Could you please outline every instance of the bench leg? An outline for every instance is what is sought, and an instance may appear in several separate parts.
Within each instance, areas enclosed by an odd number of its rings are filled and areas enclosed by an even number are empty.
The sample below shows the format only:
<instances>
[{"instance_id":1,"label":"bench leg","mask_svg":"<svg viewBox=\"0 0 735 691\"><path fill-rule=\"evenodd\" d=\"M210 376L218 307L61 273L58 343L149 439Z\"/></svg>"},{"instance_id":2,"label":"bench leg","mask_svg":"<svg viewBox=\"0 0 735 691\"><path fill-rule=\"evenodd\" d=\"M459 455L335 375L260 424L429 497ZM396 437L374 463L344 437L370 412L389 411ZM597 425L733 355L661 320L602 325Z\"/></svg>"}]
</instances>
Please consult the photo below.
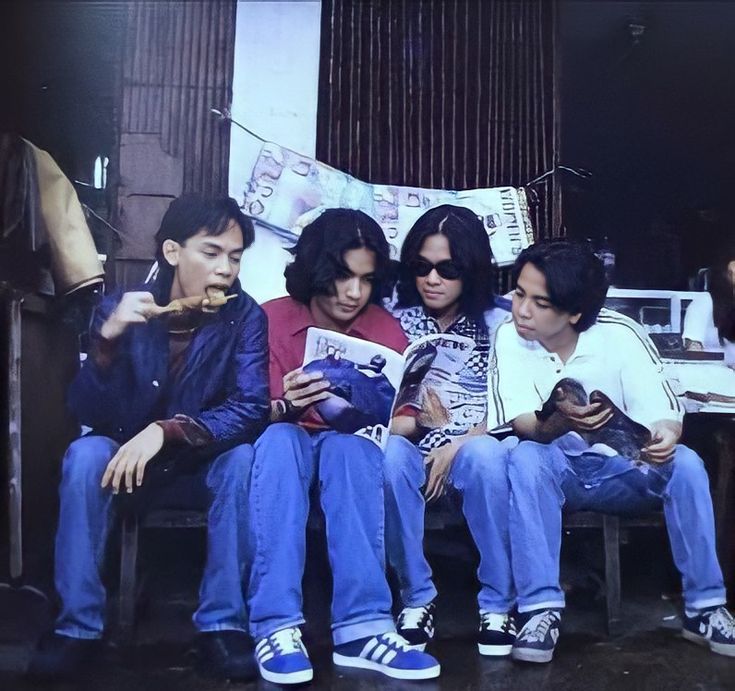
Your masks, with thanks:
<instances>
[{"instance_id":1,"label":"bench leg","mask_svg":"<svg viewBox=\"0 0 735 691\"><path fill-rule=\"evenodd\" d=\"M603 515L603 527L605 558L605 569L607 616L607 622L608 634L613 636L620 632L621 626L621 586L619 542L620 534L620 526L618 516Z\"/></svg>"},{"instance_id":2,"label":"bench leg","mask_svg":"<svg viewBox=\"0 0 735 691\"><path fill-rule=\"evenodd\" d=\"M119 589L119 609L118 624L120 638L124 641L129 641L132 637L135 616L136 582L136 574L139 526L137 516L130 514L123 519L121 542L120 580Z\"/></svg>"}]
</instances>

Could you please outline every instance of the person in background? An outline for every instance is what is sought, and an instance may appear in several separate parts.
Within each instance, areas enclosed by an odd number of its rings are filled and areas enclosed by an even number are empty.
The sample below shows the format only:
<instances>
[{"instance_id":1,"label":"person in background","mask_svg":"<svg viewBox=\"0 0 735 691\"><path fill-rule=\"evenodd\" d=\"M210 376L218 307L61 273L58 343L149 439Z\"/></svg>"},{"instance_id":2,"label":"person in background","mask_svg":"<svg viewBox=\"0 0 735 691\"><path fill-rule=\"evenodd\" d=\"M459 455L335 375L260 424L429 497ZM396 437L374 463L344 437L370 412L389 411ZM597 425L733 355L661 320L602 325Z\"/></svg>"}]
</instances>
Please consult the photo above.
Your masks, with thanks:
<instances>
[{"instance_id":1,"label":"person in background","mask_svg":"<svg viewBox=\"0 0 735 691\"><path fill-rule=\"evenodd\" d=\"M113 294L98 307L91 330L89 355L69 391L69 405L81 424L91 427L91 433L71 443L63 460L55 559L55 584L62 606L53 631L41 640L28 668L32 676L53 677L74 674L97 649L103 633L106 594L100 575L110 525L125 499L129 510L142 511L152 508L208 508L207 556L194 623L199 632L199 661L203 672L219 677L246 679L256 676L241 581L248 564L247 501L253 450L251 445L267 421L269 398L267 372L267 324L262 310L240 287L238 276L243 251L254 241L253 226L231 198L207 199L191 194L172 201L156 234L158 278L138 290ZM181 299L201 307L167 313L161 307Z\"/></svg>"},{"instance_id":2,"label":"person in background","mask_svg":"<svg viewBox=\"0 0 735 691\"><path fill-rule=\"evenodd\" d=\"M388 276L389 248L380 226L367 215L357 210L327 209L304 229L294 249L294 261L285 269L287 296L264 304L269 323L271 404L271 425L256 443L250 502L255 551L248 596L251 626L260 673L265 680L280 684L302 684L313 679L313 670L298 627L303 623L302 583L306 554L306 529L312 489L318 492L325 519L329 560L333 576L332 629L334 645L333 661L336 665L373 670L398 679L424 679L438 676L440 668L434 657L408 648L407 642L396 633L391 613L391 595L385 573L382 451L371 439L335 431L321 418L314 404L331 397L330 384L321 371L304 372L302 365L307 330L311 325L374 342L402 352L407 342L396 320L379 306Z\"/></svg>"},{"instance_id":3,"label":"person in background","mask_svg":"<svg viewBox=\"0 0 735 691\"><path fill-rule=\"evenodd\" d=\"M480 582L478 650L483 655L509 655L516 634L510 611L514 604L507 519L509 499L506 460L516 438L508 438L502 442L485 434L487 417L487 374L492 335L499 322L509 317L508 306L494 297L492 255L484 224L470 209L444 204L426 212L414 224L403 243L397 305L394 312L410 342L429 334L453 334L472 338L476 345L460 377L471 396L445 425L431 419L431 407L424 396L423 410L398 409L394 417L385 457L386 541L388 559L397 574L404 606L398 618L398 631L413 645L421 649L433 638L436 590L423 549L425 504L450 491L461 496L463 512L480 555L478 577Z\"/></svg>"},{"instance_id":4,"label":"person in background","mask_svg":"<svg viewBox=\"0 0 735 691\"><path fill-rule=\"evenodd\" d=\"M725 364L735 369L735 247L727 252L723 252L721 259L708 269L708 289L692 301L685 314L683 335L684 347L688 350L699 351L704 350L724 351Z\"/></svg>"},{"instance_id":5,"label":"person in background","mask_svg":"<svg viewBox=\"0 0 735 691\"><path fill-rule=\"evenodd\" d=\"M556 240L530 246L519 255L513 267L512 322L498 327L491 381L493 392L499 398L501 415L523 440L511 453L508 466L511 495L509 522L514 583L518 594L519 630L511 655L516 660L540 663L551 661L558 640L564 597L559 584L559 562L562 510L589 510L615 514L634 514L663 508L674 561L682 575L684 600L683 637L722 655L735 656L735 620L724 606L727 598L716 553L713 511L706 470L699 455L679 443L683 412L666 379L658 354L642 328L628 318L603 308L607 288L602 263L582 244ZM623 457L609 447L587 446L580 433L601 427L615 414L614 407L650 430L650 440L637 459ZM564 377L577 380L588 394L599 389L610 401L579 405L568 404L543 419L536 414Z\"/></svg>"}]
</instances>

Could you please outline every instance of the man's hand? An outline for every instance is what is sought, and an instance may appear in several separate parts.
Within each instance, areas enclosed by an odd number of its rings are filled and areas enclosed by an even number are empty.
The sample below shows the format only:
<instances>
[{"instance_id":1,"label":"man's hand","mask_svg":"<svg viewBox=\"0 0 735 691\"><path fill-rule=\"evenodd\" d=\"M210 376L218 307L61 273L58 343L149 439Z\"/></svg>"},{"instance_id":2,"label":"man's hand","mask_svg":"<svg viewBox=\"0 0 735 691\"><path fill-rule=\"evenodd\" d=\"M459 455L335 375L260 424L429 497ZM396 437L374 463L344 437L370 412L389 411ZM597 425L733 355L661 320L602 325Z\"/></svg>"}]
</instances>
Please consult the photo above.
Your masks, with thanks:
<instances>
[{"instance_id":1,"label":"man's hand","mask_svg":"<svg viewBox=\"0 0 735 691\"><path fill-rule=\"evenodd\" d=\"M330 382L326 380L321 372L306 373L300 368L284 375L283 380L283 398L290 403L298 417L310 406L319 401L327 399L331 395L329 392Z\"/></svg>"},{"instance_id":2,"label":"man's hand","mask_svg":"<svg viewBox=\"0 0 735 691\"><path fill-rule=\"evenodd\" d=\"M645 460L655 463L662 463L668 461L674 453L675 447L681 435L682 429L681 423L671 420L662 420L654 423L650 426L651 432L651 443L646 447L641 450Z\"/></svg>"},{"instance_id":3,"label":"man's hand","mask_svg":"<svg viewBox=\"0 0 735 691\"><path fill-rule=\"evenodd\" d=\"M589 432L600 428L609 422L612 417L614 412L612 407L608 403L602 402L597 402L586 405L576 405L566 400L557 403L557 412L568 422L570 429L579 432Z\"/></svg>"},{"instance_id":4,"label":"man's hand","mask_svg":"<svg viewBox=\"0 0 735 691\"><path fill-rule=\"evenodd\" d=\"M163 428L153 422L118 449L114 457L110 460L101 480L101 486L104 488L110 485L114 494L119 492L123 477L127 493L131 493L135 487L142 485L146 464L162 449L164 438Z\"/></svg>"},{"instance_id":5,"label":"man's hand","mask_svg":"<svg viewBox=\"0 0 735 691\"><path fill-rule=\"evenodd\" d=\"M430 465L429 473L424 491L424 494L427 502L440 497L444 492L446 483L446 479L451 469L455 457L460 447L458 443L452 442L431 451L426 457L424 461L424 465Z\"/></svg>"},{"instance_id":6,"label":"man's hand","mask_svg":"<svg viewBox=\"0 0 735 691\"><path fill-rule=\"evenodd\" d=\"M146 323L151 315L151 310L156 304L152 294L148 292L126 292L113 312L100 328L100 335L104 338L110 340L117 338L123 334L130 324L141 323Z\"/></svg>"}]
</instances>

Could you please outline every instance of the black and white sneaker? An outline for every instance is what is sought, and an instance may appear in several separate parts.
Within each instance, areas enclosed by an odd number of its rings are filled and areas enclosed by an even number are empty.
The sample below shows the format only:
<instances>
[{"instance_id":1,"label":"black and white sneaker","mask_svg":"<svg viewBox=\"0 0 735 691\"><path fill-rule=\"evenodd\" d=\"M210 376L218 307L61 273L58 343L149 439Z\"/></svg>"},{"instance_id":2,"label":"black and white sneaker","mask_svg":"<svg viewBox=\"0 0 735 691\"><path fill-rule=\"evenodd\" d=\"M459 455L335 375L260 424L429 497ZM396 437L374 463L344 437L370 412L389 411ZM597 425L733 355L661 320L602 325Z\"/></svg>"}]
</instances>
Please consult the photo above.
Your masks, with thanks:
<instances>
[{"instance_id":1,"label":"black and white sneaker","mask_svg":"<svg viewBox=\"0 0 735 691\"><path fill-rule=\"evenodd\" d=\"M516 631L513 617L508 614L501 614L485 612L480 612L480 625L478 639L478 647L480 655L491 656L509 656L516 638Z\"/></svg>"},{"instance_id":2,"label":"black and white sneaker","mask_svg":"<svg viewBox=\"0 0 735 691\"><path fill-rule=\"evenodd\" d=\"M531 615L517 634L516 640L512 647L511 655L514 660L527 662L542 663L551 661L560 632L561 611L554 609L547 609L529 613Z\"/></svg>"},{"instance_id":3,"label":"black and white sneaker","mask_svg":"<svg viewBox=\"0 0 735 691\"><path fill-rule=\"evenodd\" d=\"M701 645L709 647L712 652L727 656L735 657L735 617L723 606L717 606L700 611L693 618L684 614L682 635L685 639Z\"/></svg>"},{"instance_id":4,"label":"black and white sneaker","mask_svg":"<svg viewBox=\"0 0 735 691\"><path fill-rule=\"evenodd\" d=\"M435 605L433 601L428 604L418 607L404 607L397 619L397 631L400 636L407 641L411 648L422 651L425 650L426 644L433 639L434 633L434 619Z\"/></svg>"}]
</instances>

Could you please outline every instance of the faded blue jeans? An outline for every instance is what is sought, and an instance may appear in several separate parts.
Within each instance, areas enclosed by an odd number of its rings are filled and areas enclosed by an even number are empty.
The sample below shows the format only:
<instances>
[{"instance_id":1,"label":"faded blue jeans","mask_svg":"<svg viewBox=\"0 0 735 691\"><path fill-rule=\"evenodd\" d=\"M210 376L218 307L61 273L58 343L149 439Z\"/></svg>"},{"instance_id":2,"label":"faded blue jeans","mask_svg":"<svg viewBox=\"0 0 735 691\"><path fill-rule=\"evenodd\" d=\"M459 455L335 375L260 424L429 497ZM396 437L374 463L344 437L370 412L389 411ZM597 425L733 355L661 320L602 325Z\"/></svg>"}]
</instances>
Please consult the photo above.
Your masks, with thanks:
<instances>
[{"instance_id":1,"label":"faded blue jeans","mask_svg":"<svg viewBox=\"0 0 735 691\"><path fill-rule=\"evenodd\" d=\"M253 456L253 446L244 443L202 464L201 472L188 475L175 474L161 486L147 487L155 460L150 464L142 486L134 491L140 492L146 508L209 508L206 563L199 593L199 607L192 618L199 631L235 630L248 631L242 583L248 560L249 543L247 517L248 486ZM63 605L55 626L56 633L75 638L95 639L102 637L106 595L100 574L108 532L120 501L129 497L113 495L109 487L102 490L100 484L105 468L119 447L112 439L100 436L85 436L73 442L64 456L60 492L60 512L56 540L55 563L55 586Z\"/></svg>"},{"instance_id":2,"label":"faded blue jeans","mask_svg":"<svg viewBox=\"0 0 735 691\"><path fill-rule=\"evenodd\" d=\"M713 512L708 479L702 460L693 450L681 445L677 446L672 460L662 464L638 462L619 456L610 457L580 450L581 440L566 435L549 444L524 441L511 453L508 467L511 490L510 525L513 570L520 612L564 607L564 597L559 585L559 564L562 507L569 510L589 510L621 515L633 515L663 508L674 561L682 575L685 606L689 611L724 604L726 600L722 574L716 555Z\"/></svg>"},{"instance_id":3,"label":"faded blue jeans","mask_svg":"<svg viewBox=\"0 0 735 691\"><path fill-rule=\"evenodd\" d=\"M461 494L462 510L480 556L478 575L481 588L478 597L479 609L484 612L503 613L510 611L515 603L511 569L508 524L509 486L507 476L507 457L517 440L514 436L501 441L489 436L478 436L465 443L455 456L447 481L449 487ZM416 607L428 604L437 594L423 549L425 501L421 491L427 476L424 457L416 446L404 437L393 435L389 440L385 456L386 537L388 558L398 577L404 606Z\"/></svg>"},{"instance_id":4,"label":"faded blue jeans","mask_svg":"<svg viewBox=\"0 0 735 691\"><path fill-rule=\"evenodd\" d=\"M304 623L302 608L302 583L306 554L306 530L312 486L316 481L325 518L328 553L333 578L332 631L335 645L395 630L391 610L391 595L385 574L384 522L382 452L373 442L355 435L326 431L311 435L298 425L287 423L270 425L256 443L250 499L251 522L255 543L248 599L251 633L256 640L283 629Z\"/></svg>"}]
</instances>

